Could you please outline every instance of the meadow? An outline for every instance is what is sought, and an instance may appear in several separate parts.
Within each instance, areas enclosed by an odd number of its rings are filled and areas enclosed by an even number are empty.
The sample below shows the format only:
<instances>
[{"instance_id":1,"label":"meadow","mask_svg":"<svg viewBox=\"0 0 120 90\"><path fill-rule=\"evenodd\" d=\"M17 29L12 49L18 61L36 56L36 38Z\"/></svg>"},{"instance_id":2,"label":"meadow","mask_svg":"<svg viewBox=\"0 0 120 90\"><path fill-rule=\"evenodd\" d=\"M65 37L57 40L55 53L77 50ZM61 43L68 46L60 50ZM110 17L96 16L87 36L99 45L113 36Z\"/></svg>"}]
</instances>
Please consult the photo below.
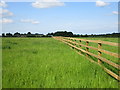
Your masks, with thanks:
<instances>
[{"instance_id":1,"label":"meadow","mask_svg":"<svg viewBox=\"0 0 120 90\"><path fill-rule=\"evenodd\" d=\"M80 39L94 40L98 40L105 41L109 42L120 43L119 40L119 38L82 38ZM118 47L104 44L103 43L101 48L104 50L105 50L115 53L119 53L120 54L120 52L117 50L119 50ZM101 56L107 59L108 60L109 60L115 63L119 64L119 58L117 58L108 54L104 53L103 52ZM110 66L110 65L103 62L102 61L102 65L105 66L112 71L117 74L118 74L118 70L117 69ZM98 44L96 43L91 42L87 45L97 48L98 48ZM96 55L98 55L98 51L97 50L89 49L89 52L91 52ZM92 56L90 56L92 60L93 59L95 61L99 60L98 59ZM81 43L85 45L87 44L85 43L87 42L83 41ZM87 49L85 47L80 47L85 50ZM79 44L79 41L77 41L78 42Z\"/></svg>"},{"instance_id":2,"label":"meadow","mask_svg":"<svg viewBox=\"0 0 120 90\"><path fill-rule=\"evenodd\" d=\"M59 41L55 40L52 38L2 38L2 69L3 67L2 76L2 87L5 88L118 88L118 81L116 80L105 72L102 68L94 63L92 63L83 56L78 55L76 52L67 45ZM112 50L116 52L117 51L112 49ZM113 41L115 41L114 38Z\"/></svg>"}]
</instances>

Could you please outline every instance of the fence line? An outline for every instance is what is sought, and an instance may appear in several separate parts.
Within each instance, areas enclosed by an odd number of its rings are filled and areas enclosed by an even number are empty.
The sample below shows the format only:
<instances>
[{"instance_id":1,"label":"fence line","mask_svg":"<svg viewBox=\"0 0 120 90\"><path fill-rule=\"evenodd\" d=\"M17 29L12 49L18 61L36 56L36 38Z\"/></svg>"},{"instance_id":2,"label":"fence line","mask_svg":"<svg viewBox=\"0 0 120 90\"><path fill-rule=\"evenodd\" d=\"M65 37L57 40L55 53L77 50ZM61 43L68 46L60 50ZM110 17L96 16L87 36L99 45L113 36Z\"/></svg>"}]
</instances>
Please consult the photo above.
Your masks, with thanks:
<instances>
[{"instance_id":1,"label":"fence line","mask_svg":"<svg viewBox=\"0 0 120 90\"><path fill-rule=\"evenodd\" d=\"M116 53L111 52L106 50L100 49L102 48L96 48L91 46L80 44L75 42L71 42L76 44L82 46L96 50L110 55L115 57L120 58L120 55L119 55ZM98 44L100 44L99 42Z\"/></svg>"},{"instance_id":2,"label":"fence line","mask_svg":"<svg viewBox=\"0 0 120 90\"><path fill-rule=\"evenodd\" d=\"M118 43L109 42L105 41L97 40L92 40L82 39L74 38L70 38L68 39L78 40L91 42L96 43L100 43L109 45L114 46L120 46ZM67 38L69 37L65 37L63 38Z\"/></svg>"},{"instance_id":3,"label":"fence line","mask_svg":"<svg viewBox=\"0 0 120 90\"><path fill-rule=\"evenodd\" d=\"M113 46L118 46L118 43L109 42L97 40L92 40L80 39L76 38L64 37L52 37L63 42L75 49L80 51L86 54L86 57L89 58L88 55L89 57L89 55L94 57L98 59L97 65L98 64L103 67L105 71L116 79L120 81L120 76L108 69L100 63L104 62L110 65L118 70L120 70L120 65L117 64L111 61L106 59L107 58L103 58L102 55L101 57L102 53L105 53L109 55L113 56L117 58L120 58L120 55L116 53L115 53L102 49L102 45L105 44ZM97 48L90 46L89 45L90 42L97 43L98 44L98 48ZM98 51L98 55L94 54L89 51L89 47L90 48L94 50L97 50ZM86 43L86 45L81 44L82 41L85 41ZM82 46L86 48L86 50L85 50L81 48ZM75 42L78 41L79 41L79 43ZM80 52L77 53L82 54ZM77 47L78 44L79 47ZM75 41L72 41L73 40Z\"/></svg>"}]
</instances>

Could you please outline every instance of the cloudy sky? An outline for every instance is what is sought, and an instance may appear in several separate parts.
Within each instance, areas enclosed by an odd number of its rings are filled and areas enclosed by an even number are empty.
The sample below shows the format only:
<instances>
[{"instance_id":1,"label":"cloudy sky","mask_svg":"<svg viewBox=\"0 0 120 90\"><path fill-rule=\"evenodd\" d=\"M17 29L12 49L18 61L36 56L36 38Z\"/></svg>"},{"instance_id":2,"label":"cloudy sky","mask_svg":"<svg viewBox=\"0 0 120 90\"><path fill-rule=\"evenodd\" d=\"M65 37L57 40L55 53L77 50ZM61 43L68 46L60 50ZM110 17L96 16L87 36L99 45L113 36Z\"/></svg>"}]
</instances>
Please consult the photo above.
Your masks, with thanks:
<instances>
[{"instance_id":1,"label":"cloudy sky","mask_svg":"<svg viewBox=\"0 0 120 90\"><path fill-rule=\"evenodd\" d=\"M65 30L67 31L71 31L76 34L94 34L107 33L118 32L118 3L116 2L106 2L98 0L95 2L61 2L57 0L44 0L41 2L42 1L28 2L7 2L1 1L0 4L0 23L2 26L2 31L0 34L2 33L6 33L8 32L13 33L17 32L24 33L30 32L29 31L33 33L41 33L46 34L49 32L61 31ZM52 2L47 2L49 1L54 1Z\"/></svg>"}]
</instances>

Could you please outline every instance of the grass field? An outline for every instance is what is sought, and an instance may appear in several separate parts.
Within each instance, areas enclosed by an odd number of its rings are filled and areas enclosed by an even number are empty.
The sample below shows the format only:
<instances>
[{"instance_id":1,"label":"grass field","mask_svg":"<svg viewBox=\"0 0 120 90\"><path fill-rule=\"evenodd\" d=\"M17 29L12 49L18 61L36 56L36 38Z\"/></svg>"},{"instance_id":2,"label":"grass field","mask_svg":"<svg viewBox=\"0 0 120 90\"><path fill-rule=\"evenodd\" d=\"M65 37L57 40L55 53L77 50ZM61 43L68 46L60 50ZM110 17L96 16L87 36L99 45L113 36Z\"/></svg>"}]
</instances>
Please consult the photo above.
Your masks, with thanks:
<instances>
[{"instance_id":1,"label":"grass field","mask_svg":"<svg viewBox=\"0 0 120 90\"><path fill-rule=\"evenodd\" d=\"M116 38L108 37L109 38L105 37L107 38L102 37L98 38L94 37L93 38L89 37L85 38L87 37L83 37L82 39L95 40L100 40L105 41L118 43L119 42L119 38Z\"/></svg>"},{"instance_id":2,"label":"grass field","mask_svg":"<svg viewBox=\"0 0 120 90\"><path fill-rule=\"evenodd\" d=\"M94 40L98 40L110 42L118 43L119 39L118 41L118 38L91 38L87 37L89 38L82 38L80 39ZM104 44L102 44L102 49L106 50L111 52L118 53L120 54L120 52L118 52L118 47ZM117 58L108 54L104 53L103 52L101 56L107 59L108 60L109 60L115 63L119 64L118 60L119 62L119 58ZM110 66L109 64L102 62L102 64L115 73L118 74L118 70L117 69ZM89 42L89 46L95 47L98 48L98 44L97 43ZM93 52L91 53L98 55L98 51L97 50L89 49L89 52ZM89 56L95 61L99 60L98 59L92 56ZM85 41L80 42L83 44L86 45L86 42ZM86 50L86 47L80 47L85 50ZM79 41L75 41L78 43L80 43Z\"/></svg>"},{"instance_id":3,"label":"grass field","mask_svg":"<svg viewBox=\"0 0 120 90\"><path fill-rule=\"evenodd\" d=\"M3 71L3 75L2 79L3 85L2 83L3 88L118 88L118 81L117 81L102 70L102 68L95 64L90 62L84 57L79 55L72 49L67 45L59 41L55 40L52 38L3 38L2 41L2 61L3 67L2 65Z\"/></svg>"}]
</instances>

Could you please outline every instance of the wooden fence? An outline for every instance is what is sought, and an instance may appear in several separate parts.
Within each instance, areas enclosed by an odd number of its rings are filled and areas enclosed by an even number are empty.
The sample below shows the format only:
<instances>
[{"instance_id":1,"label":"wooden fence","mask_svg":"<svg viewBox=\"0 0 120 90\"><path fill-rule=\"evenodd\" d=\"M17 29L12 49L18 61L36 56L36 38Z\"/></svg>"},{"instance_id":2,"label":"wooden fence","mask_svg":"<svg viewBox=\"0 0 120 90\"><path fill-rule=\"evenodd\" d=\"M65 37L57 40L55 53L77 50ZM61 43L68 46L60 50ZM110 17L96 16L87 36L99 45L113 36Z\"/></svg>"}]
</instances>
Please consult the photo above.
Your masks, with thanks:
<instances>
[{"instance_id":1,"label":"wooden fence","mask_svg":"<svg viewBox=\"0 0 120 90\"><path fill-rule=\"evenodd\" d=\"M108 69L103 65L102 66L102 62L104 62L110 65L115 68L119 71L120 69L120 65L117 64L101 56L103 52L104 53L107 54L111 56L113 56L117 58L118 58L118 60L120 59L120 55L116 53L115 53L102 49L102 47L104 44L117 47L118 46L120 45L117 43L110 42L98 40L89 40L76 38L66 37L53 37L53 38L61 41L65 43L78 51L80 51L86 54L86 57L91 61L96 63L102 67L106 72L119 81L120 81L120 76L112 71ZM90 42L95 43L99 44L98 45L98 48L90 46L89 45ZM99 51L98 52L98 55L94 54L89 51L89 48L95 50ZM89 55L94 57L98 59L98 60L97 62L92 59L89 58ZM82 41L86 42L86 45L85 45L81 43ZM85 50L80 47L84 47L87 49ZM82 55L80 52L76 52L81 55ZM79 43L77 42L75 41L79 41ZM120 75L120 72L118 72L119 73Z\"/></svg>"}]
</instances>

